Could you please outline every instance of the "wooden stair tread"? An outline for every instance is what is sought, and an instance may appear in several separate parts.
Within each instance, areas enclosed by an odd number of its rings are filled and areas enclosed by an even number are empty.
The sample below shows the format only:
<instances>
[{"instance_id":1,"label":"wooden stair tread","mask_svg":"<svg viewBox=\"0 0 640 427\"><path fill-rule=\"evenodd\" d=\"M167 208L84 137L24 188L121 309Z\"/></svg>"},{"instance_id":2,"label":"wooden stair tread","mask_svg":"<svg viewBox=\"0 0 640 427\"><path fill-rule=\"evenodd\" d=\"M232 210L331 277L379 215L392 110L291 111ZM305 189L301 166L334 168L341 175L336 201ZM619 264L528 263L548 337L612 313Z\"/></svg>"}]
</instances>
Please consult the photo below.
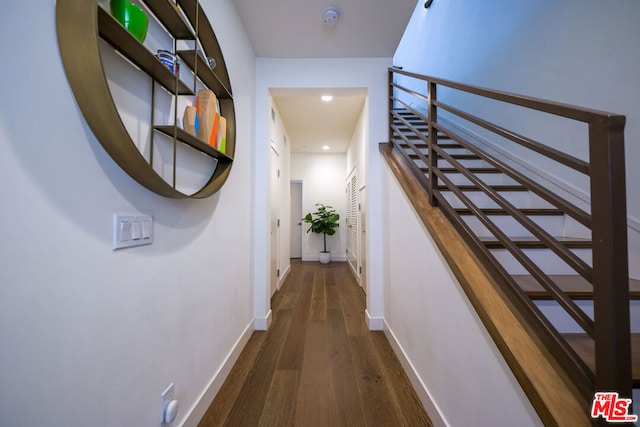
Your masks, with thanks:
<instances>
[{"instance_id":1,"label":"wooden stair tread","mask_svg":"<svg viewBox=\"0 0 640 427\"><path fill-rule=\"evenodd\" d=\"M550 277L556 285L566 293L573 299L593 299L593 286L585 279L581 276L577 275L550 275ZM552 299L549 294L531 275L513 275L512 277L518 284L523 291L533 299ZM630 299L640 299L640 280L630 279L629 281Z\"/></svg>"},{"instance_id":2,"label":"wooden stair tread","mask_svg":"<svg viewBox=\"0 0 640 427\"><path fill-rule=\"evenodd\" d=\"M554 208L520 208L519 211L524 214L528 216L561 216L565 214L562 210ZM507 211L501 208L480 208L480 211L488 215L510 215ZM457 214L462 215L472 215L471 209L466 208L456 208L455 210Z\"/></svg>"},{"instance_id":3,"label":"wooden stair tread","mask_svg":"<svg viewBox=\"0 0 640 427\"><path fill-rule=\"evenodd\" d=\"M451 154L451 155L454 159L463 160L481 160L481 158L474 154ZM419 159L418 155L414 154L409 154L410 159ZM443 158L439 156L438 156L438 158Z\"/></svg>"},{"instance_id":4,"label":"wooden stair tread","mask_svg":"<svg viewBox=\"0 0 640 427\"><path fill-rule=\"evenodd\" d=\"M521 185L503 184L487 184L487 186L496 191L521 192L525 192L529 191L527 188ZM456 189L457 188L462 191L483 191L481 188L475 185L456 185ZM443 191L447 191L450 189L445 185L439 185L438 190Z\"/></svg>"},{"instance_id":5,"label":"wooden stair tread","mask_svg":"<svg viewBox=\"0 0 640 427\"><path fill-rule=\"evenodd\" d=\"M422 121L406 120L406 122L416 129L422 129L425 131L429 130L428 129L428 124ZM409 126L403 122L399 120L394 120L393 125L394 126L398 128L400 130L405 131L409 129Z\"/></svg>"},{"instance_id":6,"label":"wooden stair tread","mask_svg":"<svg viewBox=\"0 0 640 427\"><path fill-rule=\"evenodd\" d=\"M451 143L440 143L437 145L441 148L450 149L462 149L465 148L460 145L460 144L453 142ZM403 149L410 149L411 147L407 144L402 141L393 141ZM413 144L416 148L423 149L428 149L428 144L424 143L413 143Z\"/></svg>"},{"instance_id":7,"label":"wooden stair tread","mask_svg":"<svg viewBox=\"0 0 640 427\"><path fill-rule=\"evenodd\" d=\"M562 335L590 369L593 371L595 370L595 360L594 343L592 338L585 334L577 333L566 333ZM632 381L633 387L640 387L640 334L636 333L631 333L632 373Z\"/></svg>"},{"instance_id":8,"label":"wooden stair tread","mask_svg":"<svg viewBox=\"0 0 640 427\"><path fill-rule=\"evenodd\" d=\"M511 237L511 239L520 249L547 249L547 246L536 238L529 236L524 236L520 237ZM566 247L574 249L589 249L592 247L592 243L590 239L577 238L571 237L554 237ZM505 246L499 241L492 237L481 237L480 239L488 249L501 249Z\"/></svg>"},{"instance_id":9,"label":"wooden stair tread","mask_svg":"<svg viewBox=\"0 0 640 427\"><path fill-rule=\"evenodd\" d=\"M406 109L393 109L392 112L402 116L405 117L418 117L417 115L410 111Z\"/></svg>"},{"instance_id":10,"label":"wooden stair tread","mask_svg":"<svg viewBox=\"0 0 640 427\"><path fill-rule=\"evenodd\" d=\"M415 124L413 123L424 125L426 126L428 123L423 118L416 116L412 116L400 115L400 117L396 116L393 116L393 123L396 124L398 123L401 124L403 123L403 120L410 123Z\"/></svg>"},{"instance_id":11,"label":"wooden stair tread","mask_svg":"<svg viewBox=\"0 0 640 427\"><path fill-rule=\"evenodd\" d=\"M425 126L413 125L413 128L415 128L415 131L404 125L396 125L397 130L394 129L394 133L407 137L416 136L418 132L424 136L428 136L428 127ZM441 139L445 138L443 135Z\"/></svg>"},{"instance_id":12,"label":"wooden stair tread","mask_svg":"<svg viewBox=\"0 0 640 427\"><path fill-rule=\"evenodd\" d=\"M413 132L406 130L408 131L400 132L394 132L394 134L400 135L406 137L404 138L415 140L419 140L421 139L419 135ZM439 134L438 135L438 140L451 140L451 138L445 135ZM393 138L391 142L400 143L402 142L402 140L397 138ZM426 137L428 137L428 130L427 132L426 130L421 132L421 136ZM458 145L457 142L456 145Z\"/></svg>"},{"instance_id":13,"label":"wooden stair tread","mask_svg":"<svg viewBox=\"0 0 640 427\"><path fill-rule=\"evenodd\" d=\"M469 167L465 169L472 173L477 174L499 174L502 172L497 169L493 168L473 167ZM438 169L444 173L450 174L454 173L460 174L461 172L455 168L451 167L439 167ZM419 169L424 173L428 172L428 168L424 167Z\"/></svg>"}]
</instances>

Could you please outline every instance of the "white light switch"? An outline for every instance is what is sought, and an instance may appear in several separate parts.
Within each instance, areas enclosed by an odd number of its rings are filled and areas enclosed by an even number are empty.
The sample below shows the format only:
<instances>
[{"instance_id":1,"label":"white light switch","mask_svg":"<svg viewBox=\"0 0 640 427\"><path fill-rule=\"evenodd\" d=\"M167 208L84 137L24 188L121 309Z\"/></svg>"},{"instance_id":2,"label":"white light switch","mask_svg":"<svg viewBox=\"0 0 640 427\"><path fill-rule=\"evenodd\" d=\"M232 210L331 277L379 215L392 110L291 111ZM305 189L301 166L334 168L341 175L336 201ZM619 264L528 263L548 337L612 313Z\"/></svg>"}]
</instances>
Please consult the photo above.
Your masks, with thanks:
<instances>
[{"instance_id":1,"label":"white light switch","mask_svg":"<svg viewBox=\"0 0 640 427\"><path fill-rule=\"evenodd\" d=\"M142 239L150 239L152 235L152 221L148 219L143 219L142 222Z\"/></svg>"},{"instance_id":2,"label":"white light switch","mask_svg":"<svg viewBox=\"0 0 640 427\"><path fill-rule=\"evenodd\" d=\"M142 224L139 218L137 216L132 222L132 239L135 240L140 240L142 236Z\"/></svg>"},{"instance_id":3,"label":"white light switch","mask_svg":"<svg viewBox=\"0 0 640 427\"><path fill-rule=\"evenodd\" d=\"M152 244L153 240L153 217L148 215L125 215L115 214L113 218L113 249L117 249L135 246Z\"/></svg>"},{"instance_id":4,"label":"white light switch","mask_svg":"<svg viewBox=\"0 0 640 427\"><path fill-rule=\"evenodd\" d=\"M127 221L119 221L118 226L118 232L120 233L119 240L121 242L125 242L130 240L131 232L131 223Z\"/></svg>"}]
</instances>

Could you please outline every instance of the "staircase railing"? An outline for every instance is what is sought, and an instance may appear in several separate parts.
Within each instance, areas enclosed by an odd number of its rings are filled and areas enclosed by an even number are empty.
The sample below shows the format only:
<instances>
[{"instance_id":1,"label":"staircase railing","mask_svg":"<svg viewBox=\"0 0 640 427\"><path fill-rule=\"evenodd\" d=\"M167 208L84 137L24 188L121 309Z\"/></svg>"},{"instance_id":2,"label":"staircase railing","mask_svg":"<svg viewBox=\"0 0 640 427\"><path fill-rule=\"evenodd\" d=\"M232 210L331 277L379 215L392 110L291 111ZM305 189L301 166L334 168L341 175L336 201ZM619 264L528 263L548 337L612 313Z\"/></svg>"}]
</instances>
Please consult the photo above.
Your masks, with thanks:
<instances>
[{"instance_id":1,"label":"staircase railing","mask_svg":"<svg viewBox=\"0 0 640 427\"><path fill-rule=\"evenodd\" d=\"M394 67L389 69L389 140L414 166L414 174L420 177L432 204L442 209L481 258L487 262L492 272L501 277L505 292L525 317L535 324L540 337L569 375L586 400L590 402L595 391L617 391L621 396L631 397L631 360L624 145L624 116L462 84L409 72ZM591 257L583 258L573 251L565 236L554 236L532 219L525 208L516 205L502 192L509 186L490 186L482 176L482 169L465 165L464 155L452 153L453 146L461 148L528 191L587 231L583 244L591 247ZM590 367L544 315L490 250L492 246L504 249L579 326L592 341L595 365ZM545 248L572 271L593 286L594 318L585 313L557 283L555 278L527 252L527 247ZM562 187L542 183L518 161L534 157L534 169L549 167L559 180L567 176L579 183L587 178L588 201L568 195ZM554 127L559 120L572 123L563 134L563 143L536 140L531 134L540 135L546 132L516 132L495 121L503 121L503 116L514 116L530 130L536 127ZM528 245L517 241L492 220L491 213L499 212L503 215L509 215L530 233ZM587 128L582 140L589 147L582 156L574 154L579 134L574 123L585 123ZM490 233L490 239L475 232L460 212L473 215ZM482 193L495 205L493 209L479 206L478 199L468 195L468 190ZM454 183L453 175L464 177L464 184ZM484 141L496 141L493 151ZM494 118L480 117L486 111ZM564 145L570 150L557 148Z\"/></svg>"}]
</instances>

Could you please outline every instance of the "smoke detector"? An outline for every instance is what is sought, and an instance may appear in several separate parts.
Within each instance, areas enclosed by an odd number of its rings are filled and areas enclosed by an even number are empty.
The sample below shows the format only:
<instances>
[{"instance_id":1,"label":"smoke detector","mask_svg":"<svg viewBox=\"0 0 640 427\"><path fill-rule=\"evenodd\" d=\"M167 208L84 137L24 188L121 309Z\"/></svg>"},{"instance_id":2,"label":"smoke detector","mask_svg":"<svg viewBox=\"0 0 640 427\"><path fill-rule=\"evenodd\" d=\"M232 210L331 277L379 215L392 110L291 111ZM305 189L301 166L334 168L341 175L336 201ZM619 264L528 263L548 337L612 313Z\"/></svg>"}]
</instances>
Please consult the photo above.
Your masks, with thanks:
<instances>
[{"instance_id":1,"label":"smoke detector","mask_svg":"<svg viewBox=\"0 0 640 427\"><path fill-rule=\"evenodd\" d=\"M338 10L334 7L328 7L323 11L322 15L322 19L324 24L330 26L335 26L339 18L339 14Z\"/></svg>"}]
</instances>

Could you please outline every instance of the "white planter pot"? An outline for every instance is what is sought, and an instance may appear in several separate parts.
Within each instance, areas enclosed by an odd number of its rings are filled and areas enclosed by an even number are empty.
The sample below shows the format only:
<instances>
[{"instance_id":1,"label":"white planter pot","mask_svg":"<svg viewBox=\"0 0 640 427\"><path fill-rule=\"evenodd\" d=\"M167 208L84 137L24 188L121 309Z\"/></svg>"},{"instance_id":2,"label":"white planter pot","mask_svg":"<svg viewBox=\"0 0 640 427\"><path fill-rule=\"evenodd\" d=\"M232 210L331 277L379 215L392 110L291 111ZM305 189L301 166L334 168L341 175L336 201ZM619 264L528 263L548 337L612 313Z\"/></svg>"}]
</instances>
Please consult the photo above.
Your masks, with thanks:
<instances>
[{"instance_id":1,"label":"white planter pot","mask_svg":"<svg viewBox=\"0 0 640 427\"><path fill-rule=\"evenodd\" d=\"M331 259L331 253L329 252L320 252L319 255L319 262L322 264L326 264L330 263Z\"/></svg>"}]
</instances>

